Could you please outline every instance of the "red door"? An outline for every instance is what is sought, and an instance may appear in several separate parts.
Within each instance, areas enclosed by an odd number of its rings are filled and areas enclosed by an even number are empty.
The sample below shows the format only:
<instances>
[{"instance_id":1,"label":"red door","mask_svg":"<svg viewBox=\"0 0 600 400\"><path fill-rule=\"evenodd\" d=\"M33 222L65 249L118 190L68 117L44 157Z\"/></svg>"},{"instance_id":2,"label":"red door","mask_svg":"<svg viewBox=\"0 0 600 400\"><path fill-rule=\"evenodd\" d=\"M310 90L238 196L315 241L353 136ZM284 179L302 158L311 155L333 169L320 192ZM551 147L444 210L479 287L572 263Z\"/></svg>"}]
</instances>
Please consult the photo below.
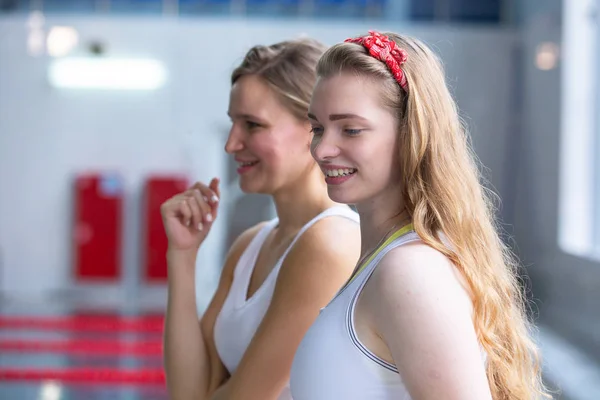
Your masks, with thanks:
<instances>
[{"instance_id":1,"label":"red door","mask_svg":"<svg viewBox=\"0 0 600 400\"><path fill-rule=\"evenodd\" d=\"M163 228L162 219L160 212L160 206L168 199L178 193L185 191L188 186L188 178L178 175L176 176L151 176L147 178L144 187L142 210L143 215L142 222L142 262L144 274L144 279L148 282L165 282L167 277L166 254L168 242Z\"/></svg>"},{"instance_id":2,"label":"red door","mask_svg":"<svg viewBox=\"0 0 600 400\"><path fill-rule=\"evenodd\" d=\"M121 257L122 243L121 239L122 219L123 187L121 179L117 174L85 174L77 177L75 181L74 218L73 230L75 278L79 281L116 281L120 279L121 273Z\"/></svg>"}]
</instances>

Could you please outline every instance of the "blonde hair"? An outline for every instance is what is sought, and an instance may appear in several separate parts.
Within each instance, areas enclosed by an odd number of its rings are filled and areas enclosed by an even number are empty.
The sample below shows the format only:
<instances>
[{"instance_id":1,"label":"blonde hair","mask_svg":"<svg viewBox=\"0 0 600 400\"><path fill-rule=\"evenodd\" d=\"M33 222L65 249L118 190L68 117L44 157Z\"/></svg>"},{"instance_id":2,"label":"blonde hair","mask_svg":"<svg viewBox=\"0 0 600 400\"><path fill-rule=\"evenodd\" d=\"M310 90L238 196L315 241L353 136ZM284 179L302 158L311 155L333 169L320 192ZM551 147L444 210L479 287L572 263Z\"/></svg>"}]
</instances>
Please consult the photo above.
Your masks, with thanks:
<instances>
[{"instance_id":1,"label":"blonde hair","mask_svg":"<svg viewBox=\"0 0 600 400\"><path fill-rule=\"evenodd\" d=\"M327 47L314 39L297 39L284 41L267 46L259 45L252 47L247 53L242 62L233 72L231 78L232 85L244 75L255 75L261 78L278 94L283 105L297 118L302 121L306 120L312 91L316 81L316 63Z\"/></svg>"},{"instance_id":2,"label":"blonde hair","mask_svg":"<svg viewBox=\"0 0 600 400\"><path fill-rule=\"evenodd\" d=\"M384 63L372 57L362 45L351 43L338 44L329 49L320 60L317 67L318 76L327 77L341 73L348 73L369 79L381 85L383 106L388 107L399 119L399 147L402 172L403 202L412 219L416 231L425 243L446 255L466 278L472 295L474 308L474 324L478 338L487 355L486 373L494 400L530 400L541 396L550 398L541 380L537 349L530 336L533 325L526 319L525 298L517 279L518 264L513 254L500 238L496 225L491 194L481 184L476 158L472 152L466 131L461 122L456 105L447 87L441 62L427 46L415 39L390 33L384 33L408 54L408 58L402 68L408 79L408 92L402 90ZM445 245L446 237L451 245Z\"/></svg>"}]
</instances>

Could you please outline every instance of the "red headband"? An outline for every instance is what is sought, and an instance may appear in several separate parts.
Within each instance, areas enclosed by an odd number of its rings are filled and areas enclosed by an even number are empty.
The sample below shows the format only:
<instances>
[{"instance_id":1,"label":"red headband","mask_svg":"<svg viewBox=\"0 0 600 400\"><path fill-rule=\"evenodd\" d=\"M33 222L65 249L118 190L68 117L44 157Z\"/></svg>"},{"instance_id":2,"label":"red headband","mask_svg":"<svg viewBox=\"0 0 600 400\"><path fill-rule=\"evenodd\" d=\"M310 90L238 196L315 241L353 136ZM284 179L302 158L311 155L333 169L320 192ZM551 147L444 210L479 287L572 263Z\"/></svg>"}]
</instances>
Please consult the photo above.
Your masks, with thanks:
<instances>
[{"instance_id":1,"label":"red headband","mask_svg":"<svg viewBox=\"0 0 600 400\"><path fill-rule=\"evenodd\" d=\"M406 51L398 47L396 43L388 37L377 32L373 31L369 31L369 35L362 37L345 39L345 42L356 43L362 45L368 50L370 55L379 60L385 63L391 72L395 79L406 93L408 93L408 85L406 76L401 67L407 61L407 55Z\"/></svg>"}]
</instances>

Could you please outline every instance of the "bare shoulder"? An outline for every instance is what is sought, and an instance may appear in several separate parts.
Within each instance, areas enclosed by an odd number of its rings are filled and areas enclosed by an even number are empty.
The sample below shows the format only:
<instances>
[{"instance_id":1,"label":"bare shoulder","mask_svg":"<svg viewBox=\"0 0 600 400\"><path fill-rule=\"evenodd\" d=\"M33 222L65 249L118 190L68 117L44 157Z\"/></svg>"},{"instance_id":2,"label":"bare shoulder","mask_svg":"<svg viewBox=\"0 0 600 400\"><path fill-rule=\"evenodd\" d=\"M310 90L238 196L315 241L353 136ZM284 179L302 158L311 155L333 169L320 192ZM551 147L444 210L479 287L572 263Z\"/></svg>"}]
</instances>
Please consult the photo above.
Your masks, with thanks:
<instances>
[{"instance_id":1,"label":"bare shoulder","mask_svg":"<svg viewBox=\"0 0 600 400\"><path fill-rule=\"evenodd\" d=\"M341 265L353 269L360 254L360 226L358 222L349 219L345 217L333 215L322 219L318 221L301 235L293 247L288 257L290 264L305 264L304 269L320 268L319 265L327 265L323 261L332 262L331 266Z\"/></svg>"},{"instance_id":2,"label":"bare shoulder","mask_svg":"<svg viewBox=\"0 0 600 400\"><path fill-rule=\"evenodd\" d=\"M284 261L278 277L278 285L284 285L287 290L301 289L308 295L315 292L325 293L329 295L334 294L349 277L353 270L360 254L360 228L359 223L342 216L329 216L318 221L301 235Z\"/></svg>"},{"instance_id":3,"label":"bare shoulder","mask_svg":"<svg viewBox=\"0 0 600 400\"><path fill-rule=\"evenodd\" d=\"M228 252L225 261L222 274L228 273L229 274L233 273L233 271L239 260L239 259L250 243L262 228L269 222L263 221L247 229L239 235L233 243Z\"/></svg>"},{"instance_id":4,"label":"bare shoulder","mask_svg":"<svg viewBox=\"0 0 600 400\"><path fill-rule=\"evenodd\" d=\"M233 253L241 251L242 252L247 246L250 242L258 233L269 221L263 221L247 229L238 236L234 242L231 247L230 252Z\"/></svg>"},{"instance_id":5,"label":"bare shoulder","mask_svg":"<svg viewBox=\"0 0 600 400\"><path fill-rule=\"evenodd\" d=\"M333 247L333 243L324 243L319 241L327 239L346 239L350 242L336 243L342 246L352 246L360 244L360 225L358 222L341 215L332 215L321 219L315 223L301 235L295 246L296 248L309 247L313 248L316 246L326 249Z\"/></svg>"},{"instance_id":6,"label":"bare shoulder","mask_svg":"<svg viewBox=\"0 0 600 400\"><path fill-rule=\"evenodd\" d=\"M455 266L445 255L423 243L416 242L398 247L384 256L364 289L362 301L371 318L373 328L386 344L412 398L491 399L484 365L472 318L472 302Z\"/></svg>"},{"instance_id":7,"label":"bare shoulder","mask_svg":"<svg viewBox=\"0 0 600 400\"><path fill-rule=\"evenodd\" d=\"M394 302L407 307L416 301L422 302L441 298L471 308L471 302L466 282L454 264L443 253L420 241L400 246L392 250L382 258L367 286L371 286L374 291L381 293L380 300Z\"/></svg>"}]
</instances>

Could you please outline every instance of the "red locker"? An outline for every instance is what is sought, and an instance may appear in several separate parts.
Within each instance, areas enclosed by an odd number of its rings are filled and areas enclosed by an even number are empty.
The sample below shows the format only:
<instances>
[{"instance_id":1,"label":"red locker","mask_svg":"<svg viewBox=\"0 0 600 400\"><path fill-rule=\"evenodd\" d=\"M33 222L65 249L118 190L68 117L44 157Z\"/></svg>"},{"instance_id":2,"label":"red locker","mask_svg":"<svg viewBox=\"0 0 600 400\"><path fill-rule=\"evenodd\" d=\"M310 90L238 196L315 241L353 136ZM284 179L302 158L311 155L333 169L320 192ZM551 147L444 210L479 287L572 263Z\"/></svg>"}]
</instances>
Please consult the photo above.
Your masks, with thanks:
<instances>
[{"instance_id":1,"label":"red locker","mask_svg":"<svg viewBox=\"0 0 600 400\"><path fill-rule=\"evenodd\" d=\"M168 243L164 230L160 210L161 205L168 199L178 193L185 191L188 187L188 181L187 177L180 175L175 176L154 176L148 177L145 183L144 188L142 211L143 212L142 243L142 260L144 279L148 282L165 282L167 278L166 254Z\"/></svg>"},{"instance_id":2,"label":"red locker","mask_svg":"<svg viewBox=\"0 0 600 400\"><path fill-rule=\"evenodd\" d=\"M110 173L100 174L86 174L78 176L75 181L75 195L74 208L75 212L73 229L75 278L79 281L117 281L121 278L122 224L123 184L119 175Z\"/></svg>"}]
</instances>

